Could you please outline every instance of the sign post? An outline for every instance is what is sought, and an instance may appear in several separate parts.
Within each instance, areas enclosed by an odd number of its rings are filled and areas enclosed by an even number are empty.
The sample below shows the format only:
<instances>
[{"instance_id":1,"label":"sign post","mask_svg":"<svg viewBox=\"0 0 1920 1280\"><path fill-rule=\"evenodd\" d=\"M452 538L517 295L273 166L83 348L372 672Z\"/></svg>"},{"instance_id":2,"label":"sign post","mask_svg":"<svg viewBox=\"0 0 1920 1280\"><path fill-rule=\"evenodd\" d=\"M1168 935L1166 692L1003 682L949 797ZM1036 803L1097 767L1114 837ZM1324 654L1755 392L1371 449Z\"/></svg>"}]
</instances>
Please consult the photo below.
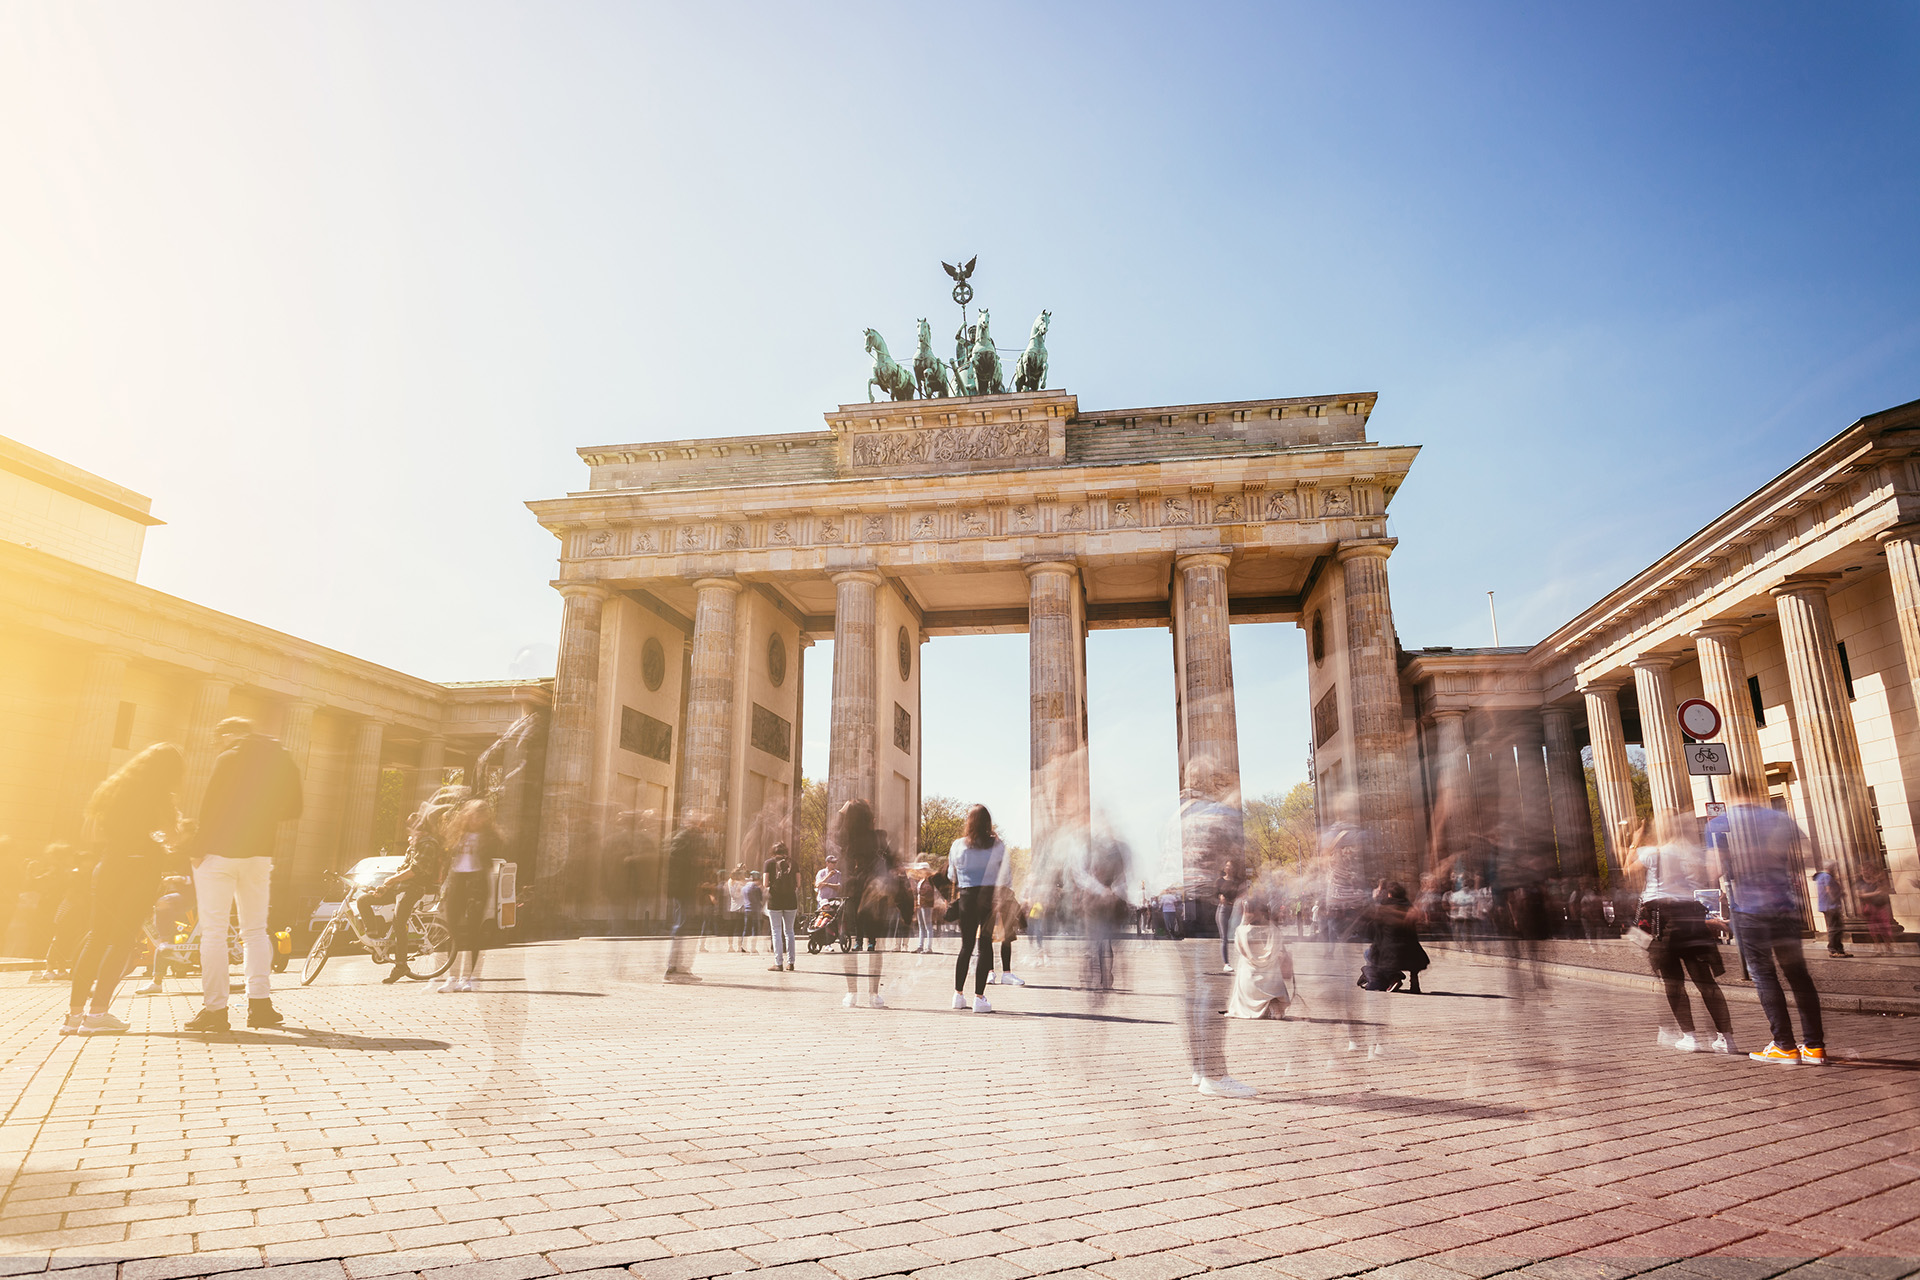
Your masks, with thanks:
<instances>
[{"instance_id":1,"label":"sign post","mask_svg":"<svg viewBox=\"0 0 1920 1280\"><path fill-rule=\"evenodd\" d=\"M1684 700L1677 708L1678 719L1683 732L1695 742L1687 747L1689 775L1707 777L1709 794L1708 813L1712 815L1724 812L1724 806L1718 802L1712 778L1731 774L1725 744L1708 741L1718 734L1722 726L1720 714L1712 704L1702 698Z\"/></svg>"}]
</instances>

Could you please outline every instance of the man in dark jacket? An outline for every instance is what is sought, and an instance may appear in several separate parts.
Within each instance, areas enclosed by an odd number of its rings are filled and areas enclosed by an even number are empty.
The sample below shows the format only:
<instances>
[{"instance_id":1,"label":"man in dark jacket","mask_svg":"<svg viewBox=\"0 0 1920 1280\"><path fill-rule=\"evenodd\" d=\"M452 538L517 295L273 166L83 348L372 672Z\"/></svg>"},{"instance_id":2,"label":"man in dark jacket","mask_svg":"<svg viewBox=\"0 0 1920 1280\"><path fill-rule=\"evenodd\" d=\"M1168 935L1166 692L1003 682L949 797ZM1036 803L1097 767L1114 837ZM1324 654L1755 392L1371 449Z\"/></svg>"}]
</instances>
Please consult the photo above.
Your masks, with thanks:
<instances>
[{"instance_id":1,"label":"man in dark jacket","mask_svg":"<svg viewBox=\"0 0 1920 1280\"><path fill-rule=\"evenodd\" d=\"M230 717L215 728L223 748L215 762L201 808L198 828L190 849L201 930L203 1009L187 1026L194 1031L228 1031L229 957L228 940L229 918L236 905L244 951L249 1027L275 1027L285 1022L270 1002L271 947L268 922L274 850L281 822L300 816L303 802L301 780L289 754L274 740L254 732L250 721Z\"/></svg>"}]
</instances>

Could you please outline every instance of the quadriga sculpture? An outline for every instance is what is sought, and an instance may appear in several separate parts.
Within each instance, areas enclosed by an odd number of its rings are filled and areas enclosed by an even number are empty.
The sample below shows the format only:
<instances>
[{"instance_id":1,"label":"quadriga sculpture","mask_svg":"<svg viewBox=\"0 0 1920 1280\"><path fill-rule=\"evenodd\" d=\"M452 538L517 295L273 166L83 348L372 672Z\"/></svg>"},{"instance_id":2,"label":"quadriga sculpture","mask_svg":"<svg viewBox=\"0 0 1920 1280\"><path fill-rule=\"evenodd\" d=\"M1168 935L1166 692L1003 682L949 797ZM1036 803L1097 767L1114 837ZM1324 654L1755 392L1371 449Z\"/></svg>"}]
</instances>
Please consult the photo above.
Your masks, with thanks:
<instances>
[{"instance_id":1,"label":"quadriga sculpture","mask_svg":"<svg viewBox=\"0 0 1920 1280\"><path fill-rule=\"evenodd\" d=\"M993 344L989 330L990 319L988 309L983 307L979 313L979 320L971 357L976 395L1005 395L1003 364Z\"/></svg>"},{"instance_id":2,"label":"quadriga sculpture","mask_svg":"<svg viewBox=\"0 0 1920 1280\"><path fill-rule=\"evenodd\" d=\"M1050 311L1043 310L1032 326L1029 342L1016 362L1014 374L1014 390L1018 392L1033 392L1044 388L1046 384L1048 358L1044 342L1050 323Z\"/></svg>"},{"instance_id":3,"label":"quadriga sculpture","mask_svg":"<svg viewBox=\"0 0 1920 1280\"><path fill-rule=\"evenodd\" d=\"M915 381L912 372L892 359L884 340L876 330L869 328L865 330L865 349L872 357L872 371L868 382L869 402L874 402L873 388L877 386L895 401L911 401L915 395Z\"/></svg>"},{"instance_id":4,"label":"quadriga sculpture","mask_svg":"<svg viewBox=\"0 0 1920 1280\"><path fill-rule=\"evenodd\" d=\"M950 398L954 392L949 380L947 366L933 354L931 328L928 319L923 318L918 321L918 351L914 359L913 369L920 399Z\"/></svg>"}]
</instances>

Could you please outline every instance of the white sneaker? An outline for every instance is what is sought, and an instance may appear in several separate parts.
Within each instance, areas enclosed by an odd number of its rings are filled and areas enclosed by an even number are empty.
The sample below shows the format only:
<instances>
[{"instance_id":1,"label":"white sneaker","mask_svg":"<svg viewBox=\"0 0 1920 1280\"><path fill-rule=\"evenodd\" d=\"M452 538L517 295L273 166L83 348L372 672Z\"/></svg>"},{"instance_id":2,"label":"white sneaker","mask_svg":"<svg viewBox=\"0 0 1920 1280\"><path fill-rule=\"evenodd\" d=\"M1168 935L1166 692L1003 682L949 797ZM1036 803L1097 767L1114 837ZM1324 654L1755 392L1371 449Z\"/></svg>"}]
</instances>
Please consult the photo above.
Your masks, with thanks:
<instances>
[{"instance_id":1,"label":"white sneaker","mask_svg":"<svg viewBox=\"0 0 1920 1280\"><path fill-rule=\"evenodd\" d=\"M77 1033L80 1029L85 1015L81 1013L68 1013L60 1029L60 1035L71 1035Z\"/></svg>"},{"instance_id":2,"label":"white sneaker","mask_svg":"<svg viewBox=\"0 0 1920 1280\"><path fill-rule=\"evenodd\" d=\"M473 977L463 977L459 983L458 990L463 993L473 993L476 989Z\"/></svg>"},{"instance_id":3,"label":"white sneaker","mask_svg":"<svg viewBox=\"0 0 1920 1280\"><path fill-rule=\"evenodd\" d=\"M1716 1034L1710 1046L1712 1052L1717 1054L1730 1055L1737 1052L1731 1039L1726 1034Z\"/></svg>"},{"instance_id":4,"label":"white sneaker","mask_svg":"<svg viewBox=\"0 0 1920 1280\"><path fill-rule=\"evenodd\" d=\"M1255 1096L1257 1091L1251 1086L1238 1081L1229 1076L1224 1076L1217 1079L1202 1079L1198 1086L1199 1093L1209 1096L1235 1098L1249 1098Z\"/></svg>"},{"instance_id":5,"label":"white sneaker","mask_svg":"<svg viewBox=\"0 0 1920 1280\"><path fill-rule=\"evenodd\" d=\"M1656 1040L1658 1047L1672 1047L1676 1041L1677 1037L1662 1026L1657 1031Z\"/></svg>"},{"instance_id":6,"label":"white sneaker","mask_svg":"<svg viewBox=\"0 0 1920 1280\"><path fill-rule=\"evenodd\" d=\"M1001 974L997 971L993 971L989 973L987 981L989 985L995 985L1001 983Z\"/></svg>"},{"instance_id":7,"label":"white sneaker","mask_svg":"<svg viewBox=\"0 0 1920 1280\"><path fill-rule=\"evenodd\" d=\"M128 1029L128 1025L110 1013L86 1014L77 1030L79 1034L84 1035L125 1033Z\"/></svg>"},{"instance_id":8,"label":"white sneaker","mask_svg":"<svg viewBox=\"0 0 1920 1280\"><path fill-rule=\"evenodd\" d=\"M1001 980L1003 984L1018 986L1025 986L1024 980L1014 973L1010 971L1002 975Z\"/></svg>"},{"instance_id":9,"label":"white sneaker","mask_svg":"<svg viewBox=\"0 0 1920 1280\"><path fill-rule=\"evenodd\" d=\"M1222 969L1223 974L1232 974L1234 971L1231 964L1223 964Z\"/></svg>"},{"instance_id":10,"label":"white sneaker","mask_svg":"<svg viewBox=\"0 0 1920 1280\"><path fill-rule=\"evenodd\" d=\"M952 1004L953 1010L966 1010L969 1006L967 998L963 993L957 992L953 995Z\"/></svg>"},{"instance_id":11,"label":"white sneaker","mask_svg":"<svg viewBox=\"0 0 1920 1280\"><path fill-rule=\"evenodd\" d=\"M451 993L457 990L456 980L450 978L443 980L433 980L428 983L427 990L434 993Z\"/></svg>"},{"instance_id":12,"label":"white sneaker","mask_svg":"<svg viewBox=\"0 0 1920 1280\"><path fill-rule=\"evenodd\" d=\"M43 983L55 980L52 975L42 971L37 971L30 976L27 981L30 983Z\"/></svg>"},{"instance_id":13,"label":"white sneaker","mask_svg":"<svg viewBox=\"0 0 1920 1280\"><path fill-rule=\"evenodd\" d=\"M972 1005L972 1011L977 1014L988 1013L993 1012L993 1007L983 996L974 998Z\"/></svg>"},{"instance_id":14,"label":"white sneaker","mask_svg":"<svg viewBox=\"0 0 1920 1280\"><path fill-rule=\"evenodd\" d=\"M155 981L137 989L136 994L145 995L153 995L164 994L164 989L162 985L159 981Z\"/></svg>"},{"instance_id":15,"label":"white sneaker","mask_svg":"<svg viewBox=\"0 0 1920 1280\"><path fill-rule=\"evenodd\" d=\"M843 997L842 1007L850 1009L857 1007L857 999L855 993L849 992Z\"/></svg>"},{"instance_id":16,"label":"white sneaker","mask_svg":"<svg viewBox=\"0 0 1920 1280\"><path fill-rule=\"evenodd\" d=\"M884 1001L880 995L876 993L869 997L869 1006L876 1009L883 1009L887 1007Z\"/></svg>"},{"instance_id":17,"label":"white sneaker","mask_svg":"<svg viewBox=\"0 0 1920 1280\"><path fill-rule=\"evenodd\" d=\"M1694 1036L1690 1033L1682 1034L1674 1043L1672 1047L1678 1051L1688 1053L1695 1052L1699 1046Z\"/></svg>"}]
</instances>

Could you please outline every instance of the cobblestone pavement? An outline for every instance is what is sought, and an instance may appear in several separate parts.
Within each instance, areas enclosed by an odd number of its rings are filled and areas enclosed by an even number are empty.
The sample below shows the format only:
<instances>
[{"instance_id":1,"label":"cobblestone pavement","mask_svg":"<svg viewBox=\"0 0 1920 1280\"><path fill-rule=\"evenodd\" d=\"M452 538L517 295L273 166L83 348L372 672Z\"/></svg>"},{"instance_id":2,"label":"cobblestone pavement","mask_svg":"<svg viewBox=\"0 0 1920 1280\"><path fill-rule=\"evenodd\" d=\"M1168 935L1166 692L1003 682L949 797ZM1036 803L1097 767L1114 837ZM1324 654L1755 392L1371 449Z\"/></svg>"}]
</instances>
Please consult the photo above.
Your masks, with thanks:
<instances>
[{"instance_id":1,"label":"cobblestone pavement","mask_svg":"<svg viewBox=\"0 0 1920 1280\"><path fill-rule=\"evenodd\" d=\"M1204 1272L1311 1280L1361 1274L1428 1280L1510 1273L1601 1280L1658 1270L1691 1280L1746 1280L1781 1273L1846 1280L1920 1274L1920 1041L1912 1018L1841 1014L1829 1020L1830 1067L1772 1066L1655 1046L1658 997L1443 959L1425 998L1354 991L1354 953L1299 945L1304 1000L1288 1021L1228 1025L1232 1071L1261 1090L1250 1102L1203 1098L1186 1083L1171 943L1123 945L1119 995L1084 992L1066 950L1019 989L989 988L1000 1011L987 1017L949 1009L952 955L884 955L888 1009L842 1009L841 957L801 957L801 973L770 974L765 955L701 955L702 985L663 985L660 942L582 940L494 952L475 995L434 995L416 983L384 988L365 959L336 960L312 989L276 978L289 1029L208 1039L182 1031L197 996L122 997L132 1034L84 1039L54 1033L65 993L0 974L0 1167L11 1175L0 1209L0 1275L56 1268L93 1280L161 1280L269 1267L283 1280L348 1280L405 1273L510 1280L568 1272L688 1280L752 1270L771 1280L1009 1280L1030 1275L1168 1280ZM1744 1048L1766 1039L1757 1008L1733 1006Z\"/></svg>"}]
</instances>

